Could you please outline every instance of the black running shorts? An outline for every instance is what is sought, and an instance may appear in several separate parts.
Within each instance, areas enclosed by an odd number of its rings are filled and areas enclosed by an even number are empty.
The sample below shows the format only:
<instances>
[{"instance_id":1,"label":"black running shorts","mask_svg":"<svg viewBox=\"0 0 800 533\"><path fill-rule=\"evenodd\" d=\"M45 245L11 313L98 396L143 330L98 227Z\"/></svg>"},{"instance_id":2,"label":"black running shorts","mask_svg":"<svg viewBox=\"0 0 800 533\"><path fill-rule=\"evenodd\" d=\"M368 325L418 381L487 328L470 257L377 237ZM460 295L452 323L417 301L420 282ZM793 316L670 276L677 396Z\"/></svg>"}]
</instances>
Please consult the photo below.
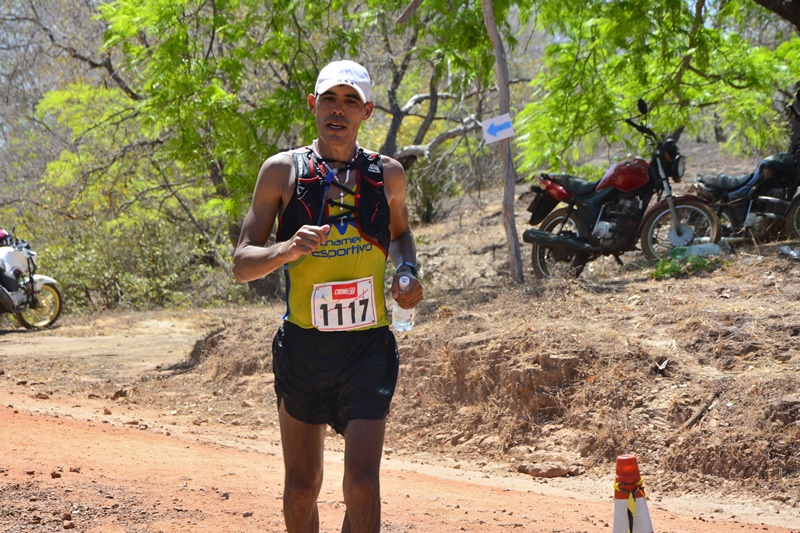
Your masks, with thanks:
<instances>
[{"instance_id":1,"label":"black running shorts","mask_svg":"<svg viewBox=\"0 0 800 533\"><path fill-rule=\"evenodd\" d=\"M309 424L328 424L341 434L350 420L359 419L381 420L388 414L398 376L399 360L394 334L386 327L357 331L321 332L315 329L305 329L285 321L275 335L273 342L273 369L275 377L275 388L279 404L283 401L287 412L294 418Z\"/></svg>"}]
</instances>

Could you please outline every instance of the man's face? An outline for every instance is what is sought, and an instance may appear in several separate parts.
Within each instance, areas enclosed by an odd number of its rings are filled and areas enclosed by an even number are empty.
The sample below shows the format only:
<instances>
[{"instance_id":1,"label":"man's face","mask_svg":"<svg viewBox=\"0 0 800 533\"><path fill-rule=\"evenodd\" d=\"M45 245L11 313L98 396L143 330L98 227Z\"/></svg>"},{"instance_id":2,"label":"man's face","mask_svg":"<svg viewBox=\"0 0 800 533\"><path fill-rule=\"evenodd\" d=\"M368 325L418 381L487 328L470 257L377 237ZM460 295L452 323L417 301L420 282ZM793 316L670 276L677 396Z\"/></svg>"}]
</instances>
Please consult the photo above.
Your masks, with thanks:
<instances>
[{"instance_id":1,"label":"man's face","mask_svg":"<svg viewBox=\"0 0 800 533\"><path fill-rule=\"evenodd\" d=\"M317 96L309 95L309 105L316 118L316 122L319 136L327 142L333 144L342 144L355 141L361 122L368 119L371 115L375 105L371 102L364 104L357 93L352 87L345 85L339 85L333 87L324 93Z\"/></svg>"}]
</instances>

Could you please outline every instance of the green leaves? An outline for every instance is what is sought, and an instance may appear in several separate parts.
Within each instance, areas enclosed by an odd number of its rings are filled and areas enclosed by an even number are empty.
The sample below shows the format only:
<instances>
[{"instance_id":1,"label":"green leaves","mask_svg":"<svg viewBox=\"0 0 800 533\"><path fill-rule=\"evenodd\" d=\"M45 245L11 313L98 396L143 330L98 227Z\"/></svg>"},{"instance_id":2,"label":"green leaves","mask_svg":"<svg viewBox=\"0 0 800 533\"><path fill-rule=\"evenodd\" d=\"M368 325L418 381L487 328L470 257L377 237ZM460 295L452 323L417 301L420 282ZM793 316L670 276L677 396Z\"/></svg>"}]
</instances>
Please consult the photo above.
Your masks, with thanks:
<instances>
[{"instance_id":1,"label":"green leaves","mask_svg":"<svg viewBox=\"0 0 800 533\"><path fill-rule=\"evenodd\" d=\"M732 5L748 4L750 9L761 9L744 2L689 4L674 0L631 0L620 2L575 2L568 0L556 2L547 1L539 3L539 21L554 37L546 49L545 63L534 82L536 99L526 105L517 118L518 144L522 152L519 161L524 171L539 168L571 168L580 159L592 153L600 141L614 143L627 138L638 143L638 135L622 123L623 118L636 116L636 102L641 96L651 105L648 120L655 131L667 134L684 125L691 134L703 137L721 126L730 132L730 148L769 150L785 144L780 133L787 123L775 104L776 88L789 89L798 81L797 36L773 50L757 44L745 28L748 23Z\"/></svg>"},{"instance_id":2,"label":"green leaves","mask_svg":"<svg viewBox=\"0 0 800 533\"><path fill-rule=\"evenodd\" d=\"M486 33L481 3L425 0L406 24L394 24L408 0L323 1L273 0L113 0L97 4L97 19L106 25L101 48L58 41L58 50L71 60L84 62L85 76L48 93L37 107L36 119L63 142L61 154L49 164L45 177L53 211L69 221L91 220L91 229L73 229L77 240L86 245L103 232L113 235L165 221L175 231L158 230L165 240L162 248L190 253L178 239L199 235L203 249L232 248L228 228L243 218L261 163L276 151L309 142L317 132L306 102L320 67L332 58L356 58L371 67L380 109L361 132L372 149L386 139L387 150L430 143L436 152L424 170L441 185L433 187L409 173L410 182L424 199L459 189L441 186L442 171L463 188L464 176L492 176L491 159L477 137L457 135L494 113L494 56ZM668 133L682 126L698 137L722 127L732 148L764 150L784 144L783 104L775 89L787 91L800 77L800 41L765 10L748 1L625 0L621 1L549 0L525 1L495 0L493 9L519 77L535 77L529 88L512 87L512 108L522 108L514 120L521 173L540 167L571 168L600 147L633 146L641 140L622 120L637 115L636 100L645 97L652 110L646 120L656 131ZM544 56L515 48L518 39L526 45L545 34ZM527 21L536 21L539 32L530 37L518 28ZM435 213L436 204L422 201L420 214Z\"/></svg>"},{"instance_id":3,"label":"green leaves","mask_svg":"<svg viewBox=\"0 0 800 533\"><path fill-rule=\"evenodd\" d=\"M243 206L249 198L260 162L280 145L291 143L310 117L306 117L304 96L312 84L316 69L315 61L308 62L300 69L293 63L300 54L314 58L314 39L298 39L297 23L305 17L303 3L283 1L269 6L254 0L235 0L208 2L197 0L118 0L103 6L100 16L109 24L105 39L106 51L123 56L123 74L134 80L144 98L140 111L140 126L158 131L163 142L160 158L178 163L182 174L210 181L221 198L233 195ZM308 11L315 16L323 14L321 6L314 6ZM208 171L216 167L220 176Z\"/></svg>"},{"instance_id":4,"label":"green leaves","mask_svg":"<svg viewBox=\"0 0 800 533\"><path fill-rule=\"evenodd\" d=\"M241 219L251 197L258 170L269 154L313 139L314 121L305 101L321 65L345 49L355 50L362 34L349 15L350 4L338 1L320 2L241 0L119 0L99 4L97 17L106 24L102 49L79 51L102 76L92 76L48 93L37 108L37 120L67 137L59 157L50 163L43 179L53 196L47 204L58 224L70 228L74 259L63 262L81 273L80 286L68 286L71 296L102 294L104 306L119 302L114 290L138 306L150 291L158 301L176 301L176 289L187 280L173 274L179 270L195 272L198 249L214 257L208 268L227 269L223 259L232 249L230 226ZM143 232L159 236L135 258L111 259L119 243L130 249L129 234ZM152 274L153 264L161 262L167 270L163 276ZM54 240L67 238L62 230Z\"/></svg>"}]
</instances>

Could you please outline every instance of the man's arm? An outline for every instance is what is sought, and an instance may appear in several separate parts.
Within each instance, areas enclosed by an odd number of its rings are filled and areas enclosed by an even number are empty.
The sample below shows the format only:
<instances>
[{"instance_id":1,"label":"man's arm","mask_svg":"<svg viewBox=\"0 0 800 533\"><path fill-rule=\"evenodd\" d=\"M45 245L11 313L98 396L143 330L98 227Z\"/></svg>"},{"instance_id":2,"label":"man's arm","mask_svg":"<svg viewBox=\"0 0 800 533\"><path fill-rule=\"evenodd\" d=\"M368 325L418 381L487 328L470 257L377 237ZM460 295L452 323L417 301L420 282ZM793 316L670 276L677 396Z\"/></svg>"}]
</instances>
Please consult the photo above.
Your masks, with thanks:
<instances>
[{"instance_id":1,"label":"man's arm","mask_svg":"<svg viewBox=\"0 0 800 533\"><path fill-rule=\"evenodd\" d=\"M281 153L270 158L262 165L255 188L251 206L244 220L238 244L234 254L232 271L236 280L240 282L246 282L263 277L284 265L312 252L326 241L329 226L303 226L287 241L266 246L281 206L286 205L293 194L293 161L290 153Z\"/></svg>"},{"instance_id":2,"label":"man's arm","mask_svg":"<svg viewBox=\"0 0 800 533\"><path fill-rule=\"evenodd\" d=\"M389 248L389 257L397 269L392 282L391 290L393 298L398 301L399 306L407 309L415 307L423 298L422 286L410 267L403 263L409 263L416 266L416 250L413 234L410 227L408 211L406 201L407 194L405 173L401 163L389 157L383 157L384 179L384 189L389 203L391 219L390 226L391 240ZM405 291L400 292L398 279L403 274L410 278L411 284Z\"/></svg>"}]
</instances>

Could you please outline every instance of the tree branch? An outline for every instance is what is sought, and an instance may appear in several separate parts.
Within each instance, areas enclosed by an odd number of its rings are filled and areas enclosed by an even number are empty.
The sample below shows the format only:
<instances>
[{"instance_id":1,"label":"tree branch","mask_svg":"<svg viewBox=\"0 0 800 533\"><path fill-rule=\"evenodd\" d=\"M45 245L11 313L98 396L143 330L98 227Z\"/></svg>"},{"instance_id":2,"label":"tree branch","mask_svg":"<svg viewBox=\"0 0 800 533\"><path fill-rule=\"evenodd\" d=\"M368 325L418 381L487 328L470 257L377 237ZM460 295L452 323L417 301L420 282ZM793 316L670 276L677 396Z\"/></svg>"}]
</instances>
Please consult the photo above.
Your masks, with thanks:
<instances>
[{"instance_id":1,"label":"tree branch","mask_svg":"<svg viewBox=\"0 0 800 533\"><path fill-rule=\"evenodd\" d=\"M694 17L691 29L689 33L689 44L688 49L693 52L695 48L697 34L703 23L703 11L705 7L705 0L699 0L695 5ZM681 64L682 65L677 74L676 79L676 88L675 93L680 105L678 106L683 107L686 103L679 88L682 82L684 73L691 67L695 54L691 52L683 57Z\"/></svg>"},{"instance_id":2,"label":"tree branch","mask_svg":"<svg viewBox=\"0 0 800 533\"><path fill-rule=\"evenodd\" d=\"M160 167L155 161L152 166L159 172L164 180L164 186L179 203L194 226L209 245L218 263L226 272L230 277L232 274L228 262L221 256L213 239L205 230L196 218L188 205L173 187Z\"/></svg>"},{"instance_id":3,"label":"tree branch","mask_svg":"<svg viewBox=\"0 0 800 533\"><path fill-rule=\"evenodd\" d=\"M420 104L424 101L431 98L431 93L420 93L414 95L408 99L406 103L402 108L403 112L409 113L412 108ZM456 99L468 99L477 95L480 91L476 90L471 92L461 94L444 92L446 93L437 93L437 98ZM512 85L520 83L528 83L532 80L529 78L515 78L509 81L509 85ZM496 91L497 87L493 87L490 91Z\"/></svg>"},{"instance_id":4,"label":"tree branch","mask_svg":"<svg viewBox=\"0 0 800 533\"><path fill-rule=\"evenodd\" d=\"M463 121L461 125L448 131L442 133L426 144L409 145L398 150L393 156L396 159L407 169L411 167L418 158L428 158L431 152L447 141L481 129L481 123L473 116Z\"/></svg>"},{"instance_id":5,"label":"tree branch","mask_svg":"<svg viewBox=\"0 0 800 533\"><path fill-rule=\"evenodd\" d=\"M411 0L410 4L406 8L402 14L397 18L396 23L398 25L402 25L406 23L413 15L416 11L419 6L422 2L422 0Z\"/></svg>"},{"instance_id":6,"label":"tree branch","mask_svg":"<svg viewBox=\"0 0 800 533\"><path fill-rule=\"evenodd\" d=\"M51 43L54 47L65 52L71 57L86 64L92 69L104 69L117 86L134 101L140 101L146 98L134 91L120 75L112 63L110 53L101 61L96 60L82 54L73 47L59 43L53 31L44 25L34 10L35 17L23 17L18 19L29 22L43 31Z\"/></svg>"}]
</instances>

